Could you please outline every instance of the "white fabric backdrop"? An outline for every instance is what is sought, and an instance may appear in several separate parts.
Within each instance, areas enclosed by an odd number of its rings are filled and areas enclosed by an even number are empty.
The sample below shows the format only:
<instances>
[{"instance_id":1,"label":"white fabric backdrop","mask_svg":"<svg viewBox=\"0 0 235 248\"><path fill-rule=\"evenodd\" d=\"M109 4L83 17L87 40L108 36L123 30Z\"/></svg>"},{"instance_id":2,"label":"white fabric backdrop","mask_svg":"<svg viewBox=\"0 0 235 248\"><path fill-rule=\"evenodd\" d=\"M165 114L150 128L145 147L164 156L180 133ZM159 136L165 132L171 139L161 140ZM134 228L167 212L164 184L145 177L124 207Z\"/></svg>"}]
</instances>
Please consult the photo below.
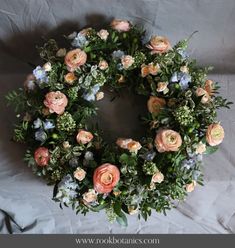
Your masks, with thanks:
<instances>
[{"instance_id":1,"label":"white fabric backdrop","mask_svg":"<svg viewBox=\"0 0 235 248\"><path fill-rule=\"evenodd\" d=\"M222 110L219 115L226 132L226 137L219 152L206 158L204 167L205 177L205 187L199 187L188 197L186 202L179 204L177 208L168 213L167 217L160 214L154 214L147 222L137 220L136 216L128 216L129 226L123 229L117 224L112 225L107 222L103 212L97 214L91 213L86 216L76 215L70 209L60 210L59 206L51 200L52 194L52 188L45 185L44 181L34 176L22 161L23 150L21 146L10 141L12 123L15 117L11 109L6 107L4 96L6 92L21 85L26 75L31 69L27 62L36 64L39 62L36 51L35 45L43 42L42 37L59 37L86 25L100 26L115 17L129 19L136 23L143 24L150 35L154 33L168 36L173 44L178 40L186 37L196 30L200 31L192 38L189 50L192 56L196 57L201 65L211 64L215 66L215 74L210 77L221 82L221 92L224 96L235 102L235 62L235 25L235 2L231 0L199 0L195 1L179 0L111 0L49 0L0 0L0 7L0 107L0 210L0 233L7 233L139 233L235 233L235 150L234 146L235 126L235 109L232 105L232 111ZM125 109L126 104L131 109L136 103L123 101L120 108L119 101L105 111L108 102L101 103L101 112L107 132L113 129L117 134L121 132L116 122L108 121L106 117L110 114L125 115L118 108ZM131 130L122 130L126 133ZM131 119L126 120L131 123Z\"/></svg>"}]
</instances>

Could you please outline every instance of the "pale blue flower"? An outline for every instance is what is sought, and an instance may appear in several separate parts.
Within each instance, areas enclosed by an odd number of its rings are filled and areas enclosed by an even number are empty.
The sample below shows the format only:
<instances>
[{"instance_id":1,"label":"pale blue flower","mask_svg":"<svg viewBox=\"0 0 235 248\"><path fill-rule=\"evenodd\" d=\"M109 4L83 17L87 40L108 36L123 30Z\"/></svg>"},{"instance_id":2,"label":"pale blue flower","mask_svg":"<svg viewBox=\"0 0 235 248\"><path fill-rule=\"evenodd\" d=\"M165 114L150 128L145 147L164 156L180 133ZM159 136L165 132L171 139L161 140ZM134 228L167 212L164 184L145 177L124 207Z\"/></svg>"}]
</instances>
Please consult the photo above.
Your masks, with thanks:
<instances>
[{"instance_id":1,"label":"pale blue flower","mask_svg":"<svg viewBox=\"0 0 235 248\"><path fill-rule=\"evenodd\" d=\"M69 165L74 168L78 166L78 159L76 158L71 158L69 161Z\"/></svg>"},{"instance_id":2,"label":"pale blue flower","mask_svg":"<svg viewBox=\"0 0 235 248\"><path fill-rule=\"evenodd\" d=\"M89 161L94 159L94 157L92 156L94 156L92 152L88 151L87 151L84 156L85 160Z\"/></svg>"},{"instance_id":3,"label":"pale blue flower","mask_svg":"<svg viewBox=\"0 0 235 248\"><path fill-rule=\"evenodd\" d=\"M125 55L123 51L119 50L117 50L113 52L112 55L113 59L121 59L121 57Z\"/></svg>"},{"instance_id":4,"label":"pale blue flower","mask_svg":"<svg viewBox=\"0 0 235 248\"><path fill-rule=\"evenodd\" d=\"M185 59L189 57L188 53L184 50L182 49L178 49L180 50L177 50L179 54L180 54L183 59Z\"/></svg>"},{"instance_id":5,"label":"pale blue flower","mask_svg":"<svg viewBox=\"0 0 235 248\"><path fill-rule=\"evenodd\" d=\"M40 128L42 126L42 122L40 118L37 118L33 123L33 128L36 129Z\"/></svg>"},{"instance_id":6,"label":"pale blue flower","mask_svg":"<svg viewBox=\"0 0 235 248\"><path fill-rule=\"evenodd\" d=\"M82 96L85 100L89 101L93 101L95 100L95 96L98 91L99 91L100 87L100 86L101 85L97 84L95 85L94 85L92 89L88 92L83 94L83 96Z\"/></svg>"},{"instance_id":7,"label":"pale blue flower","mask_svg":"<svg viewBox=\"0 0 235 248\"><path fill-rule=\"evenodd\" d=\"M47 130L55 128L55 126L53 122L47 119L46 119L44 123L43 121L43 126L45 130Z\"/></svg>"},{"instance_id":8,"label":"pale blue flower","mask_svg":"<svg viewBox=\"0 0 235 248\"><path fill-rule=\"evenodd\" d=\"M43 81L46 77L46 72L41 66L37 66L33 71L33 73L36 79L39 80Z\"/></svg>"},{"instance_id":9,"label":"pale blue flower","mask_svg":"<svg viewBox=\"0 0 235 248\"><path fill-rule=\"evenodd\" d=\"M190 81L191 83L191 77L188 73L180 72L174 72L172 75L170 80L172 83L179 82L180 85L182 90L184 90L188 88L189 86Z\"/></svg>"},{"instance_id":10,"label":"pale blue flower","mask_svg":"<svg viewBox=\"0 0 235 248\"><path fill-rule=\"evenodd\" d=\"M39 130L35 132L35 140L42 142L45 142L47 138L47 136L46 132L41 129L39 129Z\"/></svg>"},{"instance_id":11,"label":"pale blue flower","mask_svg":"<svg viewBox=\"0 0 235 248\"><path fill-rule=\"evenodd\" d=\"M72 46L79 48L84 48L87 44L88 46L89 42L86 38L85 35L84 35L80 33L78 33L76 37L74 39L71 44L72 44Z\"/></svg>"}]
</instances>

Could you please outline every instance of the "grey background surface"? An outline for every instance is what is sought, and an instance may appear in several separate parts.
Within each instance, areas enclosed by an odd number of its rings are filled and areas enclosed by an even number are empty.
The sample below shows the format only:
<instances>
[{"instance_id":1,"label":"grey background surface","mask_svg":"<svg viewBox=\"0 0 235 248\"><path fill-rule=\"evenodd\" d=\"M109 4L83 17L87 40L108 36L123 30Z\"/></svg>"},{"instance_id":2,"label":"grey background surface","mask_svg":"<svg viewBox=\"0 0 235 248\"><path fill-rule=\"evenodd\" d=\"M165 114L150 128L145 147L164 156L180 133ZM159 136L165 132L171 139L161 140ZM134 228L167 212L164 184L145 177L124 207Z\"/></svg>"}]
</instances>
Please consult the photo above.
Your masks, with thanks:
<instances>
[{"instance_id":1,"label":"grey background surface","mask_svg":"<svg viewBox=\"0 0 235 248\"><path fill-rule=\"evenodd\" d=\"M170 39L172 44L188 36L195 30L199 31L191 40L189 50L191 56L197 58L200 65L215 65L214 74L209 77L220 82L222 95L235 102L235 0L229 0L111 0L10 0L0 0L0 138L0 210L0 233L9 233L9 225L14 233L162 233L235 233L235 150L234 146L235 134L235 109L233 105L231 111L223 110L218 113L226 132L226 137L219 152L206 158L204 167L205 179L205 187L199 187L187 197L186 202L179 204L177 208L168 213L166 217L160 214L153 214L148 222L139 221L136 216L128 216L129 226L123 229L117 224L110 225L107 221L103 212L97 214L91 213L86 216L76 215L70 209L60 210L59 206L51 200L52 194L52 188L46 185L44 181L34 176L21 160L25 148L10 141L12 126L15 116L11 109L6 107L4 96L7 91L22 85L26 75L32 71L28 63L39 64L39 60L35 46L43 43L43 38L57 37L63 45L62 35L89 25L100 27L114 18L123 18L142 25L147 29L147 38L154 34L165 35ZM137 98L130 98L120 99L111 104L108 95L100 104L100 116L108 137L110 133L113 139L123 133L127 135L136 133L140 131L136 121L136 114L140 106L136 104ZM127 114L132 110L133 115Z\"/></svg>"}]
</instances>

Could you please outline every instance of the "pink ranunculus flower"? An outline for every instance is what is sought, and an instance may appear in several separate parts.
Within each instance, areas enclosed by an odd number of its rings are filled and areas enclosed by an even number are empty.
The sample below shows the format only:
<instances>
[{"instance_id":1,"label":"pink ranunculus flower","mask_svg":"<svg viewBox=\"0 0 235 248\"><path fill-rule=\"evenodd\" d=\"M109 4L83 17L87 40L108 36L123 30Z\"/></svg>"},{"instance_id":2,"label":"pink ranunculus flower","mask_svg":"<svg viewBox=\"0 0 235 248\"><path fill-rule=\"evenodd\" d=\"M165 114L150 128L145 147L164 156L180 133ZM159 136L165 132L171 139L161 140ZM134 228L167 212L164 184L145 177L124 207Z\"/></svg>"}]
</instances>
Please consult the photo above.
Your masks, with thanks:
<instances>
[{"instance_id":1,"label":"pink ranunculus flower","mask_svg":"<svg viewBox=\"0 0 235 248\"><path fill-rule=\"evenodd\" d=\"M63 114L68 103L68 99L67 98L64 94L59 91L55 91L57 92L50 92L46 94L44 102L44 105L49 109L50 113L54 113L54 112L60 115Z\"/></svg>"},{"instance_id":2,"label":"pink ranunculus flower","mask_svg":"<svg viewBox=\"0 0 235 248\"><path fill-rule=\"evenodd\" d=\"M152 180L150 180L154 183L161 183L164 179L164 175L159 171L158 171L152 176Z\"/></svg>"},{"instance_id":3,"label":"pink ranunculus flower","mask_svg":"<svg viewBox=\"0 0 235 248\"><path fill-rule=\"evenodd\" d=\"M47 166L49 162L50 158L50 155L49 150L45 147L40 147L36 149L34 153L34 159L38 166Z\"/></svg>"},{"instance_id":4,"label":"pink ranunculus flower","mask_svg":"<svg viewBox=\"0 0 235 248\"><path fill-rule=\"evenodd\" d=\"M93 138L93 137L92 133L84 130L80 130L77 135L76 139L79 144L86 144L90 142Z\"/></svg>"},{"instance_id":5,"label":"pink ranunculus flower","mask_svg":"<svg viewBox=\"0 0 235 248\"><path fill-rule=\"evenodd\" d=\"M111 27L119 32L126 32L130 30L131 26L129 22L125 20L120 20L116 19L111 22Z\"/></svg>"},{"instance_id":6,"label":"pink ranunculus flower","mask_svg":"<svg viewBox=\"0 0 235 248\"><path fill-rule=\"evenodd\" d=\"M67 69L72 72L76 69L85 64L87 59L87 54L85 52L80 49L75 49L70 51L66 54L65 59L64 61L67 66Z\"/></svg>"},{"instance_id":7,"label":"pink ranunculus flower","mask_svg":"<svg viewBox=\"0 0 235 248\"><path fill-rule=\"evenodd\" d=\"M118 168L116 166L109 163L106 163L102 165L95 169L93 176L93 180L94 188L98 193L110 193L117 184L120 178L120 172Z\"/></svg>"},{"instance_id":8,"label":"pink ranunculus flower","mask_svg":"<svg viewBox=\"0 0 235 248\"><path fill-rule=\"evenodd\" d=\"M179 133L175 131L168 129L163 129L158 132L155 139L155 144L156 148L160 153L170 151L178 151L180 146L182 145L182 139Z\"/></svg>"},{"instance_id":9,"label":"pink ranunculus flower","mask_svg":"<svg viewBox=\"0 0 235 248\"><path fill-rule=\"evenodd\" d=\"M214 123L214 124L209 125L207 129L206 135L206 139L207 143L211 146L216 146L222 143L224 136L225 136L223 127L218 123Z\"/></svg>"},{"instance_id":10,"label":"pink ranunculus flower","mask_svg":"<svg viewBox=\"0 0 235 248\"><path fill-rule=\"evenodd\" d=\"M158 36L153 36L150 41L148 45L146 46L151 50L151 54L160 54L168 52L171 48L170 42L169 41L166 37Z\"/></svg>"},{"instance_id":11,"label":"pink ranunculus flower","mask_svg":"<svg viewBox=\"0 0 235 248\"><path fill-rule=\"evenodd\" d=\"M150 96L150 97L147 103L148 111L151 113L156 115L160 113L161 109L166 105L166 102L164 98L160 98L155 96Z\"/></svg>"}]
</instances>

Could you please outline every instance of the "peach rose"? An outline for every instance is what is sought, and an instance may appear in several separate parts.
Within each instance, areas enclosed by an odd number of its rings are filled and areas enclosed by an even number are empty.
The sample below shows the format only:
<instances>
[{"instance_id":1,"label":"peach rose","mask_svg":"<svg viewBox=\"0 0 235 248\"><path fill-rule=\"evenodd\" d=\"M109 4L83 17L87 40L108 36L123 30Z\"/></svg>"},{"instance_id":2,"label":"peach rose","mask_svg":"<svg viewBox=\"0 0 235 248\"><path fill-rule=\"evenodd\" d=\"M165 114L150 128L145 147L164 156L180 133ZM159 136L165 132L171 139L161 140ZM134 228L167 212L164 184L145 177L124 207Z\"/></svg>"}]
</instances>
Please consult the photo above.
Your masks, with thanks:
<instances>
[{"instance_id":1,"label":"peach rose","mask_svg":"<svg viewBox=\"0 0 235 248\"><path fill-rule=\"evenodd\" d=\"M101 29L97 34L102 40L106 41L108 37L109 33L107 30L103 29Z\"/></svg>"},{"instance_id":2,"label":"peach rose","mask_svg":"<svg viewBox=\"0 0 235 248\"><path fill-rule=\"evenodd\" d=\"M68 73L64 76L65 82L71 85L73 84L73 83L77 78L73 72L70 72Z\"/></svg>"},{"instance_id":3,"label":"peach rose","mask_svg":"<svg viewBox=\"0 0 235 248\"><path fill-rule=\"evenodd\" d=\"M65 106L66 107L68 103L68 99L67 98L64 94L59 91L55 91L57 92L51 92L47 93L45 97L44 104L49 109L50 113L54 113L54 112L60 115L61 113L62 115L65 110Z\"/></svg>"},{"instance_id":4,"label":"peach rose","mask_svg":"<svg viewBox=\"0 0 235 248\"><path fill-rule=\"evenodd\" d=\"M153 75L157 75L158 71L159 73L160 67L157 63L156 65L152 63L150 63L147 65L143 64L141 67L141 76L144 77L145 77L150 74Z\"/></svg>"},{"instance_id":5,"label":"peach rose","mask_svg":"<svg viewBox=\"0 0 235 248\"><path fill-rule=\"evenodd\" d=\"M124 69L128 69L132 64L133 66L134 60L134 58L133 57L129 55L126 55L122 57L121 62L123 66Z\"/></svg>"},{"instance_id":6,"label":"peach rose","mask_svg":"<svg viewBox=\"0 0 235 248\"><path fill-rule=\"evenodd\" d=\"M188 73L189 71L188 67L186 66L181 66L180 69L180 71L184 73Z\"/></svg>"},{"instance_id":7,"label":"peach rose","mask_svg":"<svg viewBox=\"0 0 235 248\"><path fill-rule=\"evenodd\" d=\"M159 82L157 85L157 92L166 92L166 91L168 88L167 89L168 83L169 82Z\"/></svg>"},{"instance_id":8,"label":"peach rose","mask_svg":"<svg viewBox=\"0 0 235 248\"><path fill-rule=\"evenodd\" d=\"M165 99L154 96L150 96L150 97L147 103L148 111L153 114L158 114L165 105L166 103Z\"/></svg>"},{"instance_id":9,"label":"peach rose","mask_svg":"<svg viewBox=\"0 0 235 248\"><path fill-rule=\"evenodd\" d=\"M129 22L125 20L120 20L116 19L111 22L111 26L113 29L118 31L119 32L125 32L129 31L131 27Z\"/></svg>"},{"instance_id":10,"label":"peach rose","mask_svg":"<svg viewBox=\"0 0 235 248\"><path fill-rule=\"evenodd\" d=\"M78 166L75 172L74 170L74 179L75 177L78 181L82 181L85 177L86 175L86 171L79 167Z\"/></svg>"},{"instance_id":11,"label":"peach rose","mask_svg":"<svg viewBox=\"0 0 235 248\"><path fill-rule=\"evenodd\" d=\"M206 150L206 144L205 144L201 142L200 141L197 145L196 150L196 154L203 154Z\"/></svg>"},{"instance_id":12,"label":"peach rose","mask_svg":"<svg viewBox=\"0 0 235 248\"><path fill-rule=\"evenodd\" d=\"M117 184L120 178L120 173L118 168L114 165L107 163L104 164L95 169L93 176L93 180L94 188L98 193L108 193L112 191L113 189Z\"/></svg>"},{"instance_id":13,"label":"peach rose","mask_svg":"<svg viewBox=\"0 0 235 248\"><path fill-rule=\"evenodd\" d=\"M93 138L93 137L92 133L89 132L84 130L80 130L77 135L76 139L79 144L86 144L90 142Z\"/></svg>"},{"instance_id":14,"label":"peach rose","mask_svg":"<svg viewBox=\"0 0 235 248\"><path fill-rule=\"evenodd\" d=\"M151 181L154 183L161 183L164 179L164 175L159 171L155 173L152 177Z\"/></svg>"},{"instance_id":15,"label":"peach rose","mask_svg":"<svg viewBox=\"0 0 235 248\"><path fill-rule=\"evenodd\" d=\"M211 80L206 80L204 90L205 88L206 92L210 95L208 96L212 96L214 93L214 82Z\"/></svg>"},{"instance_id":16,"label":"peach rose","mask_svg":"<svg viewBox=\"0 0 235 248\"><path fill-rule=\"evenodd\" d=\"M151 50L151 54L160 54L168 52L171 48L171 46L169 40L167 38L160 36L153 36L150 41L148 45L146 46Z\"/></svg>"},{"instance_id":17,"label":"peach rose","mask_svg":"<svg viewBox=\"0 0 235 248\"><path fill-rule=\"evenodd\" d=\"M47 166L50 159L50 155L49 150L45 147L40 147L36 149L34 153L34 159L38 166Z\"/></svg>"},{"instance_id":18,"label":"peach rose","mask_svg":"<svg viewBox=\"0 0 235 248\"><path fill-rule=\"evenodd\" d=\"M120 75L118 79L118 83L124 83L125 81L125 77L122 75Z\"/></svg>"},{"instance_id":19,"label":"peach rose","mask_svg":"<svg viewBox=\"0 0 235 248\"><path fill-rule=\"evenodd\" d=\"M210 101L210 97L206 90L204 90L204 89L200 87L196 89L196 95L199 97L201 97L202 95L201 102L202 103L204 104L209 102Z\"/></svg>"},{"instance_id":20,"label":"peach rose","mask_svg":"<svg viewBox=\"0 0 235 248\"><path fill-rule=\"evenodd\" d=\"M128 206L128 213L131 215L137 214L139 211L138 207L134 206Z\"/></svg>"},{"instance_id":21,"label":"peach rose","mask_svg":"<svg viewBox=\"0 0 235 248\"><path fill-rule=\"evenodd\" d=\"M138 151L139 150L140 150L142 146L141 145L139 142L132 140L134 141L129 142L127 145L127 149L131 152L137 153Z\"/></svg>"},{"instance_id":22,"label":"peach rose","mask_svg":"<svg viewBox=\"0 0 235 248\"><path fill-rule=\"evenodd\" d=\"M118 138L116 142L116 143L120 148L127 149L128 145L128 143L132 142L133 140L132 139Z\"/></svg>"},{"instance_id":23,"label":"peach rose","mask_svg":"<svg viewBox=\"0 0 235 248\"><path fill-rule=\"evenodd\" d=\"M69 51L66 55L64 60L66 65L67 65L67 69L72 72L73 71L86 63L87 58L87 54L83 51L80 49L76 49Z\"/></svg>"},{"instance_id":24,"label":"peach rose","mask_svg":"<svg viewBox=\"0 0 235 248\"><path fill-rule=\"evenodd\" d=\"M206 135L206 139L207 143L211 146L216 146L223 142L224 136L225 136L223 127L219 124L218 123L214 123L214 124L209 125L207 129Z\"/></svg>"},{"instance_id":25,"label":"peach rose","mask_svg":"<svg viewBox=\"0 0 235 248\"><path fill-rule=\"evenodd\" d=\"M186 184L185 188L186 186L186 191L189 193L193 191L194 191L194 190L196 186L196 181L193 180L192 183L188 184Z\"/></svg>"},{"instance_id":26,"label":"peach rose","mask_svg":"<svg viewBox=\"0 0 235 248\"><path fill-rule=\"evenodd\" d=\"M103 60L101 60L98 65L98 66L100 69L101 70L106 70L108 68L108 64L107 61Z\"/></svg>"},{"instance_id":27,"label":"peach rose","mask_svg":"<svg viewBox=\"0 0 235 248\"><path fill-rule=\"evenodd\" d=\"M97 194L94 189L89 189L89 191L83 194L83 199L85 204L87 204L97 201Z\"/></svg>"},{"instance_id":28,"label":"peach rose","mask_svg":"<svg viewBox=\"0 0 235 248\"><path fill-rule=\"evenodd\" d=\"M175 131L167 129L166 129L158 132L155 139L155 144L156 148L160 153L168 151L178 151L180 146L182 145L182 141L181 137L179 133Z\"/></svg>"},{"instance_id":29,"label":"peach rose","mask_svg":"<svg viewBox=\"0 0 235 248\"><path fill-rule=\"evenodd\" d=\"M79 34L86 36L89 35L90 31L91 33L92 28L90 27L86 28L85 28L80 31Z\"/></svg>"}]
</instances>

